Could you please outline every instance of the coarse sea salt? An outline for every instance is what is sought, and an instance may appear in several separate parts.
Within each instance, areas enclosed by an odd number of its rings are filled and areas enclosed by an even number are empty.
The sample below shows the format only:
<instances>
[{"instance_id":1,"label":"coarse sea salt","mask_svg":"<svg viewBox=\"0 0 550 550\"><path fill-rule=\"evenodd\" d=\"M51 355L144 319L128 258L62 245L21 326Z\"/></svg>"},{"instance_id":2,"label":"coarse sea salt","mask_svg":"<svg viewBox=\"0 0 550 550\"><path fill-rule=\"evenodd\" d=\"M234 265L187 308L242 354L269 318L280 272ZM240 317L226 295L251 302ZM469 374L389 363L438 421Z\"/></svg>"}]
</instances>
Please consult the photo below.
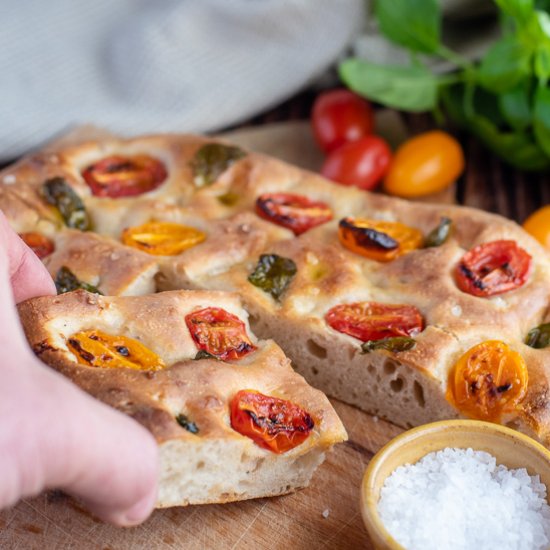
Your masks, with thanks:
<instances>
[{"instance_id":1,"label":"coarse sea salt","mask_svg":"<svg viewBox=\"0 0 550 550\"><path fill-rule=\"evenodd\" d=\"M407 464L398 468L387 478L381 491L378 507L379 514L387 530L406 550L532 550L547 549L550 545L550 507L546 500L546 486L540 482L539 476L530 476L525 469L510 469L496 463L496 459L488 453L469 449L457 449L447 448L441 451L430 453L413 465Z\"/></svg>"}]
</instances>

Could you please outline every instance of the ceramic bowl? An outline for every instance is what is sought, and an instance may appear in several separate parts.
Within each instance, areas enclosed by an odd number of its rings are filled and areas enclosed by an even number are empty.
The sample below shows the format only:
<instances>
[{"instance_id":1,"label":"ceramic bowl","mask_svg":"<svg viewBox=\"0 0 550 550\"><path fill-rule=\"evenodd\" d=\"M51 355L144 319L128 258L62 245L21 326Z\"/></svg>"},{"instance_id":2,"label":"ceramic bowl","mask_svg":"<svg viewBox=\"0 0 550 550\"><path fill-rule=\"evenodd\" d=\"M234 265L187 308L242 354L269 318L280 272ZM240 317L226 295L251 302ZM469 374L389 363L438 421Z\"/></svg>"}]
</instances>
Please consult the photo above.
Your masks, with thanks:
<instances>
[{"instance_id":1,"label":"ceramic bowl","mask_svg":"<svg viewBox=\"0 0 550 550\"><path fill-rule=\"evenodd\" d=\"M382 487L387 477L398 467L407 463L413 464L430 452L441 450L448 447L455 448L471 448L478 451L485 451L493 455L499 464L503 464L509 468L526 468L530 475L540 475L541 480L550 490L550 451L530 437L506 427L486 422L471 420L451 420L427 424L407 431L393 439L376 454L368 465L363 479L361 491L361 507L363 519L373 543L378 550L405 550L391 536L385 528L377 511L377 505Z\"/></svg>"}]
</instances>

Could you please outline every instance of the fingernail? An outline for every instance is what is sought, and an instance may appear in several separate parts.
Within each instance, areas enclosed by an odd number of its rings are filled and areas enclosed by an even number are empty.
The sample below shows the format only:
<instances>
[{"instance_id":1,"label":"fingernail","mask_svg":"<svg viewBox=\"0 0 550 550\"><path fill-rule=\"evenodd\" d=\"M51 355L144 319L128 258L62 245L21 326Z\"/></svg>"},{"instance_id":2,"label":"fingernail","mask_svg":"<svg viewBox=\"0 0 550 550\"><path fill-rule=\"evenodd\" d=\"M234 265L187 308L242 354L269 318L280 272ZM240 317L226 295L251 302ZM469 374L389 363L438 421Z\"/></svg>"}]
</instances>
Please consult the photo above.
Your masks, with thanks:
<instances>
[{"instance_id":1,"label":"fingernail","mask_svg":"<svg viewBox=\"0 0 550 550\"><path fill-rule=\"evenodd\" d=\"M154 492L150 492L123 514L120 522L122 526L130 527L141 523L149 517L156 501L156 495Z\"/></svg>"}]
</instances>

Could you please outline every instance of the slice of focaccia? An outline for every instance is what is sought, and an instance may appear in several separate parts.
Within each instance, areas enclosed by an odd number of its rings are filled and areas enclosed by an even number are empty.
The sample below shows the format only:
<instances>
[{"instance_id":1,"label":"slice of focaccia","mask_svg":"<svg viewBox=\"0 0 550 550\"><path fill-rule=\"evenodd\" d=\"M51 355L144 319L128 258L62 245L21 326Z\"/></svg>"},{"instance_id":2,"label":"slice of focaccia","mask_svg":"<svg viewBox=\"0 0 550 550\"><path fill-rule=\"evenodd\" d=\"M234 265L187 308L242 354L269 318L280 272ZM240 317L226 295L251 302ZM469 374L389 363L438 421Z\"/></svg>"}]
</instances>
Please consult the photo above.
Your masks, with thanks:
<instances>
[{"instance_id":1,"label":"slice of focaccia","mask_svg":"<svg viewBox=\"0 0 550 550\"><path fill-rule=\"evenodd\" d=\"M257 340L250 330L246 312L235 294L216 292L173 291L138 297L104 297L79 290L61 296L32 299L19 305L19 312L27 338L38 357L68 377L90 394L136 419L152 432L159 444L161 459L160 486L157 507L229 501L284 494L307 485L314 471L334 444L346 439L346 432L327 398L294 372L281 349L272 340Z\"/></svg>"}]
</instances>

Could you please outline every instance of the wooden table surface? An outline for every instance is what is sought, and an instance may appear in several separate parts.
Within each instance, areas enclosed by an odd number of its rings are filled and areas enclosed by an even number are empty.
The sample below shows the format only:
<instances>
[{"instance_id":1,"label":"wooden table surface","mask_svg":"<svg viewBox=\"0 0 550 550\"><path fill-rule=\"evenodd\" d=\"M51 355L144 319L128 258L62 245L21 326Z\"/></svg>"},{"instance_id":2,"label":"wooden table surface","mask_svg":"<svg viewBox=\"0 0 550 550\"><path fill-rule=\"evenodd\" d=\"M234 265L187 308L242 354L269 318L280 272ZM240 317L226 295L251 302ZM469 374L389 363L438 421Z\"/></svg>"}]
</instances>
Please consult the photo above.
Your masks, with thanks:
<instances>
[{"instance_id":1,"label":"wooden table surface","mask_svg":"<svg viewBox=\"0 0 550 550\"><path fill-rule=\"evenodd\" d=\"M75 502L58 492L22 501L14 508L0 513L0 549L98 549L107 550L184 548L189 549L278 549L325 548L335 549L372 548L360 517L358 488L365 467L375 451L402 430L341 403L333 402L348 430L351 439L336 448L316 473L310 487L293 495L222 505L199 506L155 511L144 525L130 529L118 529L100 522L88 514ZM454 189L456 202L500 213L521 222L535 209L550 202L550 179L548 174L523 174L503 164L474 139L464 134L458 134L464 148L467 160L466 172ZM314 94L308 91L245 124L254 126L308 118ZM411 134L434 128L430 116L414 116L390 113L394 118L399 117ZM297 125L297 131L308 131L305 125ZM294 154L302 155L298 147ZM306 148L303 154L310 154Z\"/></svg>"}]
</instances>

